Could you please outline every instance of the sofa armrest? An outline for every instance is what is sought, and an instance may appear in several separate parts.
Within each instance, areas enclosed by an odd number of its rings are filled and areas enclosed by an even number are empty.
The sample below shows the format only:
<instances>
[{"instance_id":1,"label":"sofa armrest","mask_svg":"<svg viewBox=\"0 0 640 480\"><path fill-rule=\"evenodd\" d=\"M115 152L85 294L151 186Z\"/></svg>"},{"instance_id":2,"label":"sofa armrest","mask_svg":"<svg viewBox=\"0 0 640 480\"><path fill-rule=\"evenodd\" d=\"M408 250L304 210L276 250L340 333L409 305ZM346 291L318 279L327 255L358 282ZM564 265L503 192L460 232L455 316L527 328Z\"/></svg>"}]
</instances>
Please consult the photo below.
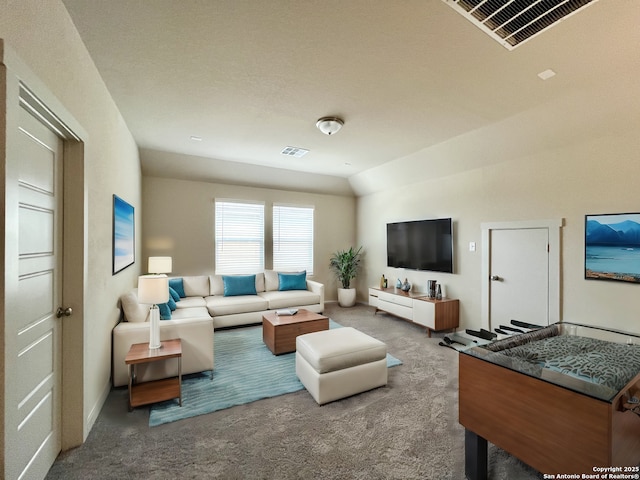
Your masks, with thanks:
<instances>
[{"instance_id":1,"label":"sofa armrest","mask_svg":"<svg viewBox=\"0 0 640 480\"><path fill-rule=\"evenodd\" d=\"M213 370L214 366L214 345L213 338L214 332L213 321L212 317L202 318L195 318L164 320L160 322L160 340L166 340L179 337L182 341L182 373L185 374ZM149 342L149 322L134 323L128 322L121 322L113 328L113 383L114 387L128 385L128 367L125 363L125 358L132 344ZM138 381L145 381L177 375L177 362L166 361L137 366L137 375Z\"/></svg>"},{"instance_id":2,"label":"sofa armrest","mask_svg":"<svg viewBox=\"0 0 640 480\"><path fill-rule=\"evenodd\" d=\"M311 280L307 279L306 282L308 290L319 295L320 297L320 302L321 311L324 311L324 303L325 299L324 288L324 284Z\"/></svg>"}]
</instances>

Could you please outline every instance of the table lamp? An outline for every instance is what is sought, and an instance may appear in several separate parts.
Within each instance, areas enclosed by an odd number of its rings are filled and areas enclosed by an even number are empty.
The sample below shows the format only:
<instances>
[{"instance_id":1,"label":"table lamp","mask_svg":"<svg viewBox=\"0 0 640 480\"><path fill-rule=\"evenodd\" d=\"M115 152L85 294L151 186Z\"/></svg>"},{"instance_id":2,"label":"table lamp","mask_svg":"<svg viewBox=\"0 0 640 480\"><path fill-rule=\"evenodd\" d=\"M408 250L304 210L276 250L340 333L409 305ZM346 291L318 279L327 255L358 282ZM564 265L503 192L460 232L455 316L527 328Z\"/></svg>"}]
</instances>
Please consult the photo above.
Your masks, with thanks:
<instances>
[{"instance_id":1,"label":"table lamp","mask_svg":"<svg viewBox=\"0 0 640 480\"><path fill-rule=\"evenodd\" d=\"M153 274L172 273L172 257L168 256L157 256L153 257L148 257L148 272Z\"/></svg>"},{"instance_id":2,"label":"table lamp","mask_svg":"<svg viewBox=\"0 0 640 480\"><path fill-rule=\"evenodd\" d=\"M150 311L150 334L149 349L155 349L160 348L160 317L158 303L165 303L169 300L168 277L162 273L158 275L144 275L139 277L138 282L138 299L139 303L147 304L151 304Z\"/></svg>"}]
</instances>

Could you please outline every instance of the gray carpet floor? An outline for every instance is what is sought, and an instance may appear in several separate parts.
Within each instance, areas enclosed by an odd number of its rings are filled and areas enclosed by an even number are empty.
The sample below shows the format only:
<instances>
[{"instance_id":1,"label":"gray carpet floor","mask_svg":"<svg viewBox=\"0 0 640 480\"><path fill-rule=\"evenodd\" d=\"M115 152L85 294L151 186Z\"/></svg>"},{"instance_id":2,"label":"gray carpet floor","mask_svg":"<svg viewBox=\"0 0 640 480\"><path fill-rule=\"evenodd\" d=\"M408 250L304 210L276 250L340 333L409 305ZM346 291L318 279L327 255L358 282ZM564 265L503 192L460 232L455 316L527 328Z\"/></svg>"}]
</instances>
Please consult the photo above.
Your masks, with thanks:
<instances>
[{"instance_id":1,"label":"gray carpet floor","mask_svg":"<svg viewBox=\"0 0 640 480\"><path fill-rule=\"evenodd\" d=\"M424 330L416 325L383 313L374 314L374 309L363 304L344 309L333 303L327 303L325 314L345 326L352 326L385 342L390 353L403 361L403 365L389 369L389 381L387 386L319 407L305 390L155 427L148 427L149 409L144 407L128 413L126 388L113 389L85 443L81 446L61 454L50 470L47 479L276 479L399 479L464 479L464 430L458 423L457 400L458 352L438 345L443 335L435 334L429 339ZM489 445L489 479L541 479L540 474L502 450Z\"/></svg>"}]
</instances>

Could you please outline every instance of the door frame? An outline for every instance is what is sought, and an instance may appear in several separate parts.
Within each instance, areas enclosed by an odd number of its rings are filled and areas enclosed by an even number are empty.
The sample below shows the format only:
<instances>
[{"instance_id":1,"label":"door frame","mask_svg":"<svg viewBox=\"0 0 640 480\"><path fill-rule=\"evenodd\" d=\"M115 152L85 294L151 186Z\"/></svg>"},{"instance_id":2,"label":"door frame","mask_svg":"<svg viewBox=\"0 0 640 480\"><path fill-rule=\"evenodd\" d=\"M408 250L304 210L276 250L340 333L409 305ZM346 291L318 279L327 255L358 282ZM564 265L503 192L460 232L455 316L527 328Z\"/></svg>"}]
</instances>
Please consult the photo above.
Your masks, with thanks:
<instances>
[{"instance_id":1,"label":"door frame","mask_svg":"<svg viewBox=\"0 0 640 480\"><path fill-rule=\"evenodd\" d=\"M20 106L38 118L56 132L63 141L62 192L63 237L60 252L62 256L62 277L61 306L72 307L74 312L72 317L61 319L62 352L61 363L62 374L61 397L61 445L63 450L79 445L84 441L84 416L77 413L83 411L83 362L78 363L78 359L83 359L82 348L83 343L84 307L85 242L84 237L84 145L78 136L65 123L57 113L51 110L20 80ZM77 262L80 257L83 261Z\"/></svg>"},{"instance_id":2,"label":"door frame","mask_svg":"<svg viewBox=\"0 0 640 480\"><path fill-rule=\"evenodd\" d=\"M62 321L61 328L62 343L61 362L62 375L61 394L61 449L65 450L82 444L85 438L84 375L84 333L87 263L87 226L85 164L85 150L83 138L87 138L87 133L54 95L0 37L0 166L0 189L4 194L4 203L0 202L4 230L3 247L0 251L0 263L3 274L0 291L0 341L6 345L7 301L15 291L18 268L17 213L18 205L16 165L19 157L16 146L19 108L26 109L58 133L64 143L64 165L62 171L63 220L62 265L62 304L73 307L74 315ZM11 447L10 432L7 431L7 405L0 399L0 455L1 477L7 467ZM7 348L0 358L1 389L7 388L5 371L11 368L10 359L14 353L12 348Z\"/></svg>"},{"instance_id":3,"label":"door frame","mask_svg":"<svg viewBox=\"0 0 640 480\"><path fill-rule=\"evenodd\" d=\"M565 220L561 219L503 222L489 222L481 224L482 233L481 288L481 327L491 331L490 320L490 293L491 251L491 231L496 230L535 229L547 229L549 236L549 297L548 312L549 324L560 322L561 318L561 229Z\"/></svg>"}]
</instances>

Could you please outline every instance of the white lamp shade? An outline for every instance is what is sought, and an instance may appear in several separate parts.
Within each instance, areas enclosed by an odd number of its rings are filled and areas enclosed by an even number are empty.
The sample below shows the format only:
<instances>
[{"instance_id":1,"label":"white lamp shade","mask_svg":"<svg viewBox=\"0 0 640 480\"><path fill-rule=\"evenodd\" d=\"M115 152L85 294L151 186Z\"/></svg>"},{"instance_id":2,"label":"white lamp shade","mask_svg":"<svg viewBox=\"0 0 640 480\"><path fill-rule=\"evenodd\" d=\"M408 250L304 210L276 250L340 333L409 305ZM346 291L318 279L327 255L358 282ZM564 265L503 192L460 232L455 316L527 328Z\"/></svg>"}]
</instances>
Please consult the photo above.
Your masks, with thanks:
<instances>
[{"instance_id":1,"label":"white lamp shade","mask_svg":"<svg viewBox=\"0 0 640 480\"><path fill-rule=\"evenodd\" d=\"M168 277L165 275L145 275L138 278L138 302L144 304L152 304L165 303L169 300Z\"/></svg>"},{"instance_id":2,"label":"white lamp shade","mask_svg":"<svg viewBox=\"0 0 640 480\"><path fill-rule=\"evenodd\" d=\"M153 274L168 273L172 273L172 257L168 256L159 256L157 257L149 257L148 262L148 272Z\"/></svg>"}]
</instances>

